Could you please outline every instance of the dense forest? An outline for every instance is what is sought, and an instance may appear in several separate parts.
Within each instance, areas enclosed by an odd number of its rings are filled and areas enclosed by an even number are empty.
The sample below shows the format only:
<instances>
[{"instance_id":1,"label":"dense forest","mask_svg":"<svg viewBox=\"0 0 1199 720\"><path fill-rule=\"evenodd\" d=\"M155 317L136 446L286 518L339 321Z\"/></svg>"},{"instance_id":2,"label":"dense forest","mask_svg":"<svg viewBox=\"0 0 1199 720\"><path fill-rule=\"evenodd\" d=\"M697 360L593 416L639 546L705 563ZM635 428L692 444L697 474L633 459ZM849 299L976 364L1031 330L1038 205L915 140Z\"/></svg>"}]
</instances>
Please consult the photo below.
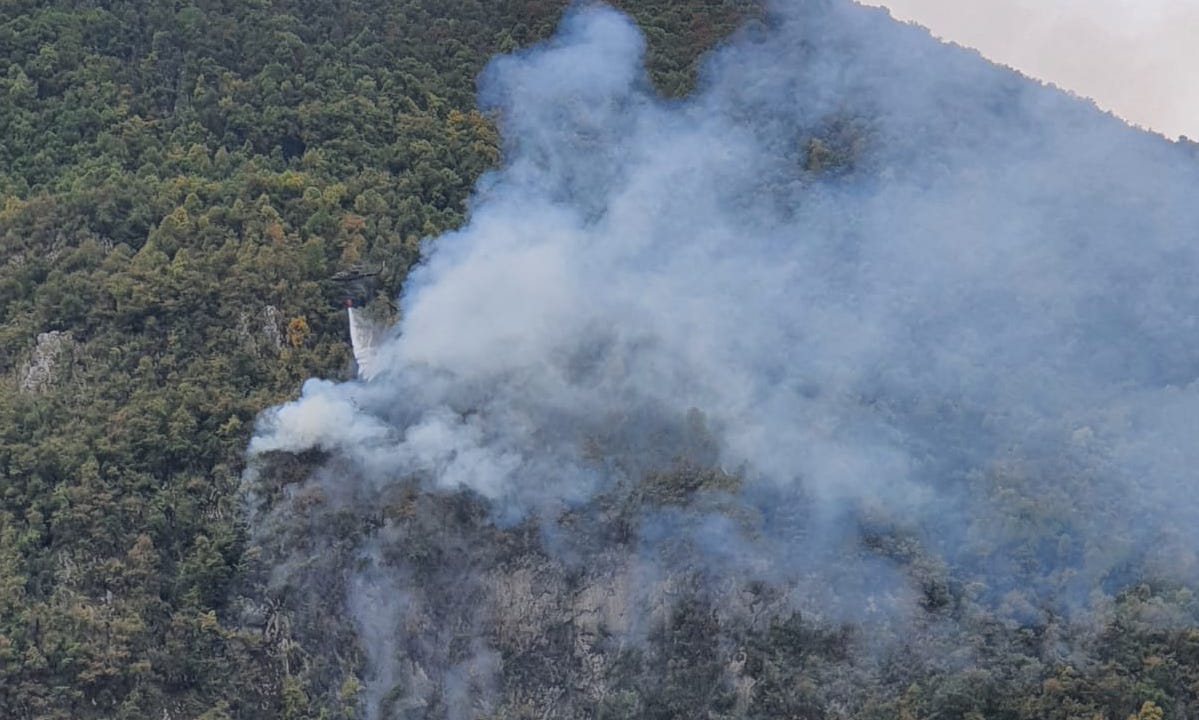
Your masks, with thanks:
<instances>
[{"instance_id":1,"label":"dense forest","mask_svg":"<svg viewBox=\"0 0 1199 720\"><path fill-rule=\"evenodd\" d=\"M380 293L395 294L423 239L458 225L473 181L498 159L493 122L474 109L474 78L492 54L531 43L552 31L564 1L375 1L334 3L300 2L12 2L0 9L0 372L0 715L7 717L314 717L288 683L287 648L232 620L229 600L247 560L238 493L244 451L256 413L293 393L308 375L344 376L350 363L338 288L327 281L335 271L359 264L386 266ZM687 88L696 57L732 27L750 3L714 0L693 3L629 2L654 37L654 78L668 94Z\"/></svg>"},{"instance_id":2,"label":"dense forest","mask_svg":"<svg viewBox=\"0 0 1199 720\"><path fill-rule=\"evenodd\" d=\"M284 553L256 545L246 514L245 451L258 413L295 395L306 377L348 377L351 363L336 271L360 267L381 268L373 303L384 314L420 256L422 241L462 225L474 181L501 160L497 119L476 109L474 81L490 57L540 41L552 32L567 2L555 0L377 0L214 2L11 2L0 8L0 432L0 716L16 718L356 718L382 705L390 717L797 718L1184 718L1199 715L1199 605L1188 588L1148 580L1112 590L1098 628L1050 621L1020 625L991 616L969 587L899 536L867 536L869 551L896 559L924 590L921 653L937 647L945 657L905 657L902 646L871 657L867 631L790 612L769 587L754 586L740 602L770 611L762 622L722 621L721 596L683 590L640 647L625 648L606 658L604 691L596 700L573 661L584 638L576 621L498 630L505 682L492 706L463 709L441 688L421 707L404 705L404 686L374 697L360 641L338 614L339 543L361 531L342 528L327 538L301 521L267 536L315 551L311 563L295 574L308 585L279 591L264 560ZM448 618L470 619L459 577L438 562L469 545L484 549L472 562L513 572L470 591L481 597L518 577L542 590L521 595L539 618L571 617L570 601L610 582L645 508L686 506L705 490L735 487L731 474L684 463L649 478L631 497L597 497L605 521L567 513L561 524L604 539L611 551L582 571L541 549L535 524L492 525L478 496L397 488L379 515L402 528L403 561ZM761 8L752 0L627 0L617 3L647 34L650 74L659 94L676 98L692 88L699 57ZM836 171L849 163L860 132L850 118L803 142L800 156L806 172ZM304 455L275 459L264 491L278 493L325 458ZM312 511L336 527L336 508Z\"/></svg>"}]
</instances>

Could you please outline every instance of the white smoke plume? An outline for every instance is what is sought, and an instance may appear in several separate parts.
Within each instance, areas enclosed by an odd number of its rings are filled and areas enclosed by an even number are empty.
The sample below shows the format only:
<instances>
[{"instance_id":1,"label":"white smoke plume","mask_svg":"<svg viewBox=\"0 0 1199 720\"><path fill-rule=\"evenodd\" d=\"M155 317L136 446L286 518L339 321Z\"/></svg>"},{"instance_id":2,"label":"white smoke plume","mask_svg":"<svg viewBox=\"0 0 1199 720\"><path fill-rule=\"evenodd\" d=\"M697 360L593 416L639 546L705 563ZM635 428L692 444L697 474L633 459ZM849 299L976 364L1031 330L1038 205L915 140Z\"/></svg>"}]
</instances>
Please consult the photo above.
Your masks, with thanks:
<instances>
[{"instance_id":1,"label":"white smoke plume","mask_svg":"<svg viewBox=\"0 0 1199 720\"><path fill-rule=\"evenodd\" d=\"M1031 550L1050 581L1029 591L1040 600L1076 608L1100 585L1127 582L1130 568L1154 567L1189 580L1195 568L1199 408L1199 163L1179 146L1133 129L1090 105L930 39L924 30L892 22L884 12L837 1L782 2L708 58L692 96L664 101L651 88L643 64L644 40L632 21L605 6L584 4L569 12L554 40L493 61L480 80L480 103L497 116L504 141L504 166L480 180L465 228L430 241L400 300L403 320L379 349L369 382L309 381L298 400L265 413L249 452L324 450L348 470L318 475L320 482L364 503L390 484L415 481L433 491L468 489L488 500L496 523L561 512L686 457L739 476L733 502L760 509L749 531L736 522L660 520L657 533L678 525L718 567L722 558L767 557L755 573L786 583L819 576L859 599L869 594L839 549L865 527L899 528L987 584L996 599L1018 582L1027 559L1014 549L1025 532L1049 538Z\"/></svg>"}]
</instances>

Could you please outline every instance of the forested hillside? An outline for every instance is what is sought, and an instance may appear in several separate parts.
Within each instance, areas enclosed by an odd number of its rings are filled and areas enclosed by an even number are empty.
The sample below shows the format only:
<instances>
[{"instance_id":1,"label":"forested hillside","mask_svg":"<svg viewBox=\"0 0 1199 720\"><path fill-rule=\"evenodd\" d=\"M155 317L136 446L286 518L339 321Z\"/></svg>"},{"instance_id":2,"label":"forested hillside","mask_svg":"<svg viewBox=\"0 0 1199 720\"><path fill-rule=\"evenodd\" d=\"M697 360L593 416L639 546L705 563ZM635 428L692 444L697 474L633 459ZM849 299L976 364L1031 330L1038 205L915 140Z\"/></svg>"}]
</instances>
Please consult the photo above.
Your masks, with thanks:
<instances>
[{"instance_id":1,"label":"forested hillside","mask_svg":"<svg viewBox=\"0 0 1199 720\"><path fill-rule=\"evenodd\" d=\"M1185 438L1194 368L1190 326L1170 314L1189 298L1164 266L1186 275L1190 245L1157 242L1150 230L1176 217L1152 203L1192 195L1193 185L1126 189L1124 179L1188 178L1191 150L1134 132L1072 100L942 47L911 27L893 35L876 10L811 15L796 46L769 43L779 26L754 0L621 0L648 42L646 65L659 98L690 93L701 57L749 17L740 46L721 56L697 105L653 100L559 66L566 103L513 81L493 104L546 103L510 121L477 107L476 80L492 56L531 46L554 33L567 0L379 0L210 2L9 2L0 6L0 660L0 718L313 718L954 718L1159 720L1199 716L1199 608L1189 499L1155 478L1186 466L1187 450L1150 411L1167 407ZM1102 292L1055 297L1074 277L1037 275L1061 259L1032 241L1016 263L1041 316L1079 316L1067 359L1124 386L1151 387L1145 409L1113 391L1110 413L1066 403L1069 429L1016 451L1003 444L1050 424L1007 403L1012 367L976 396L927 393L918 370L934 366L959 383L990 356L939 356L870 366L884 392L837 384L863 353L837 333L870 310L865 300L827 327L806 326L813 365L796 353L768 357L762 421L778 394L812 403L810 440L915 426L912 497L881 482L869 497L822 498L819 482L790 493L720 459L731 430L717 402L701 409L615 392L594 416L564 401L530 444L547 447L581 427L580 468L611 481L547 500L368 465L352 444L288 443L269 421L250 472L245 453L263 410L296 397L306 378L346 379L352 369L338 271L379 268L369 301L383 315L419 267L424 242L464 225L475 180L522 152L513 137L533 129L548 198L583 215L635 218L605 242L653 240L616 260L577 245L588 269L626 269L591 288L595 301L655 298L660 246L736 259L746 246L782 260L798 246L792 222L854 248L849 261L813 242L811 288L784 288L782 303L750 304L772 275L687 278L748 299L744 308L716 307L677 335L704 338L708 327L829 301L813 288L854 275L876 236L908 241L900 222L872 228L854 206L890 184L907 193L897 215L938 229L1009 191L1032 217L1060 197L1074 216L1048 227L1000 212L968 218L1090 261L1113 247L1087 245L1110 227L1148 248L1103 277ZM1042 355L1003 354L1027 338L1001 322L961 331L945 308L994 304L1005 317L1028 311L995 283L1009 256L945 242L886 305L878 336L920 352L946 338L1037 369ZM584 343L479 388L465 383L455 420L467 425L512 399L500 436L545 418L521 393L563 376L572 389L651 368L663 388L703 353L657 356L666 334L621 338L606 325ZM385 377L377 394L350 389L342 406L399 428L424 389ZM540 302L465 306L485 321L447 332L483 335ZM753 65L764 46L797 74L824 72L836 82L770 81ZM930 301L919 282L956 262L981 271ZM613 202L592 186L657 167L670 169ZM900 251L863 264L862 298L908 258ZM865 81L831 60L871 57L874 45L899 49ZM891 458L836 456L805 471L877 470ZM1053 174L1057 146L1078 174L1040 194L1022 188ZM956 69L916 85L894 68L906 64ZM1151 429L1115 450L1095 449L1115 428ZM544 256L484 257L497 275ZM1131 466L1141 473L1126 493L1102 473ZM917 500L957 511L901 521ZM920 191L962 192L944 213ZM595 44L629 42L610 19ZM732 206L733 230L706 221ZM599 98L596 125L576 97ZM439 392L443 374L411 372ZM819 92L843 79L855 96ZM796 0L786 6L839 7L848 3ZM496 331L498 353L520 344ZM1052 407L1053 382L1034 398ZM657 234L659 217L684 229ZM1128 347L1167 348L1148 359ZM1139 287L1159 305L1135 305ZM911 109L910 97L941 104Z\"/></svg>"},{"instance_id":2,"label":"forested hillside","mask_svg":"<svg viewBox=\"0 0 1199 720\"><path fill-rule=\"evenodd\" d=\"M459 225L473 180L498 159L493 121L474 110L474 78L491 55L541 39L555 26L563 1L151 2L16 2L0 7L0 555L0 715L12 718L317 717L289 679L288 647L259 629L241 630L228 602L246 563L245 533L237 491L249 430L258 411L295 393L303 377L344 375L349 363L339 292L326 278L358 263L385 266L380 293L395 294L423 238ZM728 30L750 2L628 2L654 37L654 77L668 94L686 88L696 56Z\"/></svg>"}]
</instances>

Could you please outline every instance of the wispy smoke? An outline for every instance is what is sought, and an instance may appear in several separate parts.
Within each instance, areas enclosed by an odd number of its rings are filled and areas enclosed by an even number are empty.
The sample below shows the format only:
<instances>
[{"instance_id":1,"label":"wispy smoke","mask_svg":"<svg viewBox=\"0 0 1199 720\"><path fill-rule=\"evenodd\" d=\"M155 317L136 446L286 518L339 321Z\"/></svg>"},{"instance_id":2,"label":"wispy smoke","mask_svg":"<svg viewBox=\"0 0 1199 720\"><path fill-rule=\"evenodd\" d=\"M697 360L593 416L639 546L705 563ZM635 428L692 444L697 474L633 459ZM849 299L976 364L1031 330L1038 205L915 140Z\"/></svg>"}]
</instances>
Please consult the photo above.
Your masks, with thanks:
<instances>
[{"instance_id":1,"label":"wispy smoke","mask_svg":"<svg viewBox=\"0 0 1199 720\"><path fill-rule=\"evenodd\" d=\"M1169 135L1199 135L1199 93L1191 70L1199 59L1193 39L1199 34L1199 4L1174 0L998 0L858 0L864 4L887 6L900 18L921 22L943 37L980 50L985 56L1095 100L1130 121Z\"/></svg>"},{"instance_id":2,"label":"wispy smoke","mask_svg":"<svg viewBox=\"0 0 1199 720\"><path fill-rule=\"evenodd\" d=\"M650 513L639 531L645 543L684 536L698 561L822 597L839 595L845 617L864 618L879 601L906 608L909 592L885 567L899 551L862 559L862 538L907 536L950 568L978 580L996 604L1022 583L1034 602L1079 608L1093 590L1157 570L1185 580L1195 568L1199 407L1199 166L1179 148L963 51L934 43L925 32L847 2L783 3L708 59L696 93L682 101L661 101L645 78L642 35L626 17L599 5L570 11L553 41L493 61L481 78L480 103L498 117L505 145L505 165L480 181L466 227L430 241L401 298L402 322L380 349L371 382L308 382L300 399L265 414L250 452L325 450L344 468L311 480L366 515L388 489L413 482L428 490L470 489L486 500L494 523L549 517L542 541L552 554L579 544L551 519L681 466L708 468L719 489L709 507ZM497 662L481 648L462 669Z\"/></svg>"}]
</instances>

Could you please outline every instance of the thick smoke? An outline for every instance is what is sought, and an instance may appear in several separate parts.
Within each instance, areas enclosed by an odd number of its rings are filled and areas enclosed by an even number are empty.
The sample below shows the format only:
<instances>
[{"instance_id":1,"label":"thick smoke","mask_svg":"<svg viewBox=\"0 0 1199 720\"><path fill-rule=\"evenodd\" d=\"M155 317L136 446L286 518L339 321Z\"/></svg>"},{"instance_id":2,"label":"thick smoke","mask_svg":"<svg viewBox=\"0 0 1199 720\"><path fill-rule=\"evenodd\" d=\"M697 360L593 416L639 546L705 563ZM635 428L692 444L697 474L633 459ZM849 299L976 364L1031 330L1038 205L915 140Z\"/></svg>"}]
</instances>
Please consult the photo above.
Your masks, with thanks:
<instances>
[{"instance_id":1,"label":"thick smoke","mask_svg":"<svg viewBox=\"0 0 1199 720\"><path fill-rule=\"evenodd\" d=\"M907 537L935 562L975 579L997 606L1018 586L1032 599L1009 613L1021 621L1045 608L1082 609L1096 588L1113 589L1147 574L1191 580L1199 510L1193 491L1199 421L1199 167L1179 147L1128 127L1084 102L1045 88L866 7L814 0L781 4L707 59L696 91L683 101L657 98L643 69L644 39L631 21L609 8L585 4L568 13L553 41L493 61L480 79L480 103L499 118L505 163L480 181L465 228L430 241L401 298L402 320L378 351L375 374L369 382L308 381L300 399L265 414L250 452L323 450L342 468L310 480L365 516L387 489L411 482L431 491L469 490L483 497L500 527L542 517L544 545L568 556L579 543L552 520L673 469L701 467L723 491L696 508L647 512L641 543L681 537L712 573L737 572L796 590L851 620L908 608L913 598L893 567L898 551L861 552L875 538ZM383 582L373 559L357 585ZM363 598L376 591L357 587L357 615L368 626Z\"/></svg>"}]
</instances>

